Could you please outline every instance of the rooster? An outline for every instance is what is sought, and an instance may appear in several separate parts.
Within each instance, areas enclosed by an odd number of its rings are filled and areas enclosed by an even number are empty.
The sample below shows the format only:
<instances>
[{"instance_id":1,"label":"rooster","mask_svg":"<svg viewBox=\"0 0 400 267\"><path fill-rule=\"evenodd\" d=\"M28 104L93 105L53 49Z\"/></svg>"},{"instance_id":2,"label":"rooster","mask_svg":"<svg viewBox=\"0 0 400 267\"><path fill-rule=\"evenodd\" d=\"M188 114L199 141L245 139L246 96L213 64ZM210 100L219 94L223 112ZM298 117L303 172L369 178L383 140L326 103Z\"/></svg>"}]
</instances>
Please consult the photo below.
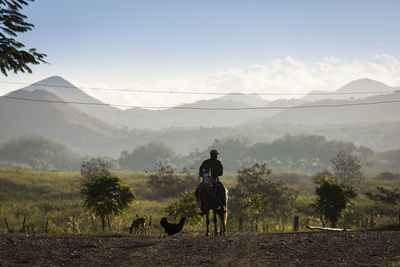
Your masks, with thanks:
<instances>
[{"instance_id":1,"label":"rooster","mask_svg":"<svg viewBox=\"0 0 400 267\"><path fill-rule=\"evenodd\" d=\"M186 218L184 217L183 216L178 224L176 224L168 223L167 219L164 217L163 217L160 222L160 223L163 227L165 231L165 234L167 234L170 236L179 233L182 229L185 223Z\"/></svg>"}]
</instances>

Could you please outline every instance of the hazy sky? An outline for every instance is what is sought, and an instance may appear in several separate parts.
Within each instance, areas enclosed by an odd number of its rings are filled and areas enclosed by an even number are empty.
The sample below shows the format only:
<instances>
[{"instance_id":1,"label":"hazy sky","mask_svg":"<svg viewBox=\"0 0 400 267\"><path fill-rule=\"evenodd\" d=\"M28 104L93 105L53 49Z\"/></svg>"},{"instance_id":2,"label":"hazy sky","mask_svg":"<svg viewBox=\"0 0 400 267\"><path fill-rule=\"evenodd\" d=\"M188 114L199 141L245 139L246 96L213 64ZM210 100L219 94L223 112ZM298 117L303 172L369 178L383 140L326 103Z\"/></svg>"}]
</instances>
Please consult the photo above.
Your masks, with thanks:
<instances>
[{"instance_id":1,"label":"hazy sky","mask_svg":"<svg viewBox=\"0 0 400 267\"><path fill-rule=\"evenodd\" d=\"M314 90L333 90L352 80L366 77L379 80L393 86L400 86L400 1L370 0L317 1L193 0L144 0L140 1L128 0L37 0L23 11L28 17L28 21L36 25L34 30L20 35L19 39L28 47L35 47L41 52L46 53L50 64L33 67L34 74L10 74L8 78L1 76L1 81L35 82L53 75L58 75L79 86L113 88L138 88L146 90L249 92L271 92L296 93ZM166 99L164 95L152 95L91 91L85 91L107 102L134 105L172 105L182 102L196 100L187 96L175 95ZM0 95L22 86L0 84Z\"/></svg>"}]
</instances>

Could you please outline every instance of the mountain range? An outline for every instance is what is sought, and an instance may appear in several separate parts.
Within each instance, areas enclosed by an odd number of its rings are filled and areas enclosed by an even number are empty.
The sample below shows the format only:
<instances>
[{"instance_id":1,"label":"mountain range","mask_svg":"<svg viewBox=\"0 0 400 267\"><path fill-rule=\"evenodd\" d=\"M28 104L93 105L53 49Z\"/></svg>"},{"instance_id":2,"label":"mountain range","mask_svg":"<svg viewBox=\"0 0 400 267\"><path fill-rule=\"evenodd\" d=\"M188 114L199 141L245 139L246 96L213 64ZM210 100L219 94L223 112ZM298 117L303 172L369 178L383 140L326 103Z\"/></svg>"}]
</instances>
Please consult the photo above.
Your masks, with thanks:
<instances>
[{"instance_id":1,"label":"mountain range","mask_svg":"<svg viewBox=\"0 0 400 267\"><path fill-rule=\"evenodd\" d=\"M323 134L329 138L351 141L358 145L364 145L367 141L370 148L381 150L389 148L400 149L400 141L393 137L398 131L400 108L400 103L380 104L367 104L377 102L400 101L400 93L395 91L399 89L368 79L354 81L337 90L342 95L322 95L332 97L332 99L316 99L314 94L298 99L285 99L269 101L253 95L228 95L210 100L204 100L179 106L181 108L207 107L230 108L244 107L250 110L226 110L222 111L173 109L161 110L151 110L136 108L122 110L108 106L84 92L59 76L54 76L21 89L12 92L0 98L0 142L4 142L16 136L36 134L53 138L83 154L117 156L124 150L131 150L137 146L153 141L165 142L180 153L187 153L197 148L203 149L215 139L220 138L240 136L249 138L251 142L271 141L275 138L286 133L297 134ZM357 98L351 95L352 92L369 92L366 98L364 94L357 94ZM360 134L364 137L358 139L359 129L363 129L369 132ZM381 127L384 123L386 132L379 131L376 127ZM320 107L321 106L339 105L344 107ZM93 105L83 105L78 103L93 103ZM276 107L287 107L290 109L276 109ZM328 130L333 128L340 131ZM355 106L344 106L350 104ZM360 142L364 138L365 142Z\"/></svg>"}]
</instances>

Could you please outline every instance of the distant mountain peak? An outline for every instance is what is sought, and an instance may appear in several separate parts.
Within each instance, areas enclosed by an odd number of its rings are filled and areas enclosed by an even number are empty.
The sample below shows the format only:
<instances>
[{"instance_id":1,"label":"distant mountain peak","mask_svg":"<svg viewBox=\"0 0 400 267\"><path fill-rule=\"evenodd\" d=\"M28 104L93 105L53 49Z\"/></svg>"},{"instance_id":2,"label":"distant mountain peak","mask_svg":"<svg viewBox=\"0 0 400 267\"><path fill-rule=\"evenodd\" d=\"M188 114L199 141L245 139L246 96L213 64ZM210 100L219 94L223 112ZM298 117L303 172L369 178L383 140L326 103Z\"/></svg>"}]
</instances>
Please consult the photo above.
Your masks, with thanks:
<instances>
[{"instance_id":1,"label":"distant mountain peak","mask_svg":"<svg viewBox=\"0 0 400 267\"><path fill-rule=\"evenodd\" d=\"M370 91L387 91L391 89L391 87L381 82L372 79L366 78L361 78L363 79L358 79L350 82L345 85L336 91L339 92L351 92Z\"/></svg>"},{"instance_id":2,"label":"distant mountain peak","mask_svg":"<svg viewBox=\"0 0 400 267\"><path fill-rule=\"evenodd\" d=\"M65 87L67 88L72 87L76 87L61 76L52 76L45 79L39 81L31 85L34 86L44 86L42 87L50 86Z\"/></svg>"}]
</instances>

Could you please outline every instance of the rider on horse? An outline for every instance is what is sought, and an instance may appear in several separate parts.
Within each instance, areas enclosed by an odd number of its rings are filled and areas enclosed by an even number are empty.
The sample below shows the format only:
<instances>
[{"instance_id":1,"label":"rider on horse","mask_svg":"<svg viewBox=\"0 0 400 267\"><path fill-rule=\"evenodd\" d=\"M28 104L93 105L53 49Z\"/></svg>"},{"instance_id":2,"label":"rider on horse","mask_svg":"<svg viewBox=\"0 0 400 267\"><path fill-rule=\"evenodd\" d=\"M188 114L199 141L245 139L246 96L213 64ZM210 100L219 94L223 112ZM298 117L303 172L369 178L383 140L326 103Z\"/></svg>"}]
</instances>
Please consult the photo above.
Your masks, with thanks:
<instances>
[{"instance_id":1,"label":"rider on horse","mask_svg":"<svg viewBox=\"0 0 400 267\"><path fill-rule=\"evenodd\" d=\"M223 167L221 162L217 158L219 153L215 150L210 150L210 159L204 160L199 169L199 175L203 178L203 182L199 184L195 191L195 195L203 215L203 211L204 212L201 205L201 201L200 197L202 188L205 184L205 181L208 177L208 175L211 175L211 182L216 186L217 190L218 205L221 210L226 211L226 192L225 188L222 183L219 179L219 176L222 176L223 172Z\"/></svg>"}]
</instances>

